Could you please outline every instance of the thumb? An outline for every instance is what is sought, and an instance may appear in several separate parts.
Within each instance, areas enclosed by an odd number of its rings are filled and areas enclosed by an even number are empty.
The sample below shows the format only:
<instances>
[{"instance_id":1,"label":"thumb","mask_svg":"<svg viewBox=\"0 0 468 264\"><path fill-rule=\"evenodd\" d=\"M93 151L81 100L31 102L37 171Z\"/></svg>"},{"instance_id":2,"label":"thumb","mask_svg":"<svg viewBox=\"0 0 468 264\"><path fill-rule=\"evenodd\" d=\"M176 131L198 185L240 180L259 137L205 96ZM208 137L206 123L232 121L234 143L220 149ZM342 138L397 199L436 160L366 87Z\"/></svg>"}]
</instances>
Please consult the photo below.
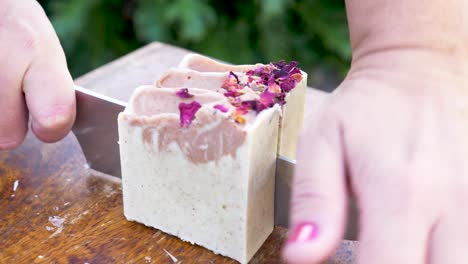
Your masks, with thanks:
<instances>
[{"instance_id":1,"label":"thumb","mask_svg":"<svg viewBox=\"0 0 468 264\"><path fill-rule=\"evenodd\" d=\"M345 170L339 125L336 116L328 112L306 122L311 125L305 127L299 144L296 169L293 184L291 203L290 228L289 238L283 250L283 257L289 263L320 263L328 258L338 245L343 235L346 219L346 197Z\"/></svg>"}]
</instances>

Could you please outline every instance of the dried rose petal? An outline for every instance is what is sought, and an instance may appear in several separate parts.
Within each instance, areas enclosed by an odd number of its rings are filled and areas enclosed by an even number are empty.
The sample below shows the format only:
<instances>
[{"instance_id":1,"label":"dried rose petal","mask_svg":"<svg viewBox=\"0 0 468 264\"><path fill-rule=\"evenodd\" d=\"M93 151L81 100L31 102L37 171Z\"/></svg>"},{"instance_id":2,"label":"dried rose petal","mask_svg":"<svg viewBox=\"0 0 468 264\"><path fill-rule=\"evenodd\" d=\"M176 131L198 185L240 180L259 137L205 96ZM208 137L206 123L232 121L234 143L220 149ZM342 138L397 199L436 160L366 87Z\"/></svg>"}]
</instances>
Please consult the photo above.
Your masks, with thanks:
<instances>
[{"instance_id":1,"label":"dried rose petal","mask_svg":"<svg viewBox=\"0 0 468 264\"><path fill-rule=\"evenodd\" d=\"M300 73L300 71L297 67L298 63L295 61L293 61L288 64L283 60L277 63L272 63L272 65L274 65L276 69L273 72L275 76L275 78L282 78L291 76L291 75L296 73Z\"/></svg>"},{"instance_id":2,"label":"dried rose petal","mask_svg":"<svg viewBox=\"0 0 468 264\"><path fill-rule=\"evenodd\" d=\"M248 71L247 74L249 76L257 76L261 78L264 82L266 82L270 79L272 70L271 66L267 65L268 66L262 66L258 67L253 70Z\"/></svg>"},{"instance_id":3,"label":"dried rose petal","mask_svg":"<svg viewBox=\"0 0 468 264\"><path fill-rule=\"evenodd\" d=\"M192 101L192 102L187 104L182 102L179 104L180 120L180 124L182 128L186 128L187 127L191 124L195 117L196 112L201 108L201 104L196 101Z\"/></svg>"},{"instance_id":4,"label":"dried rose petal","mask_svg":"<svg viewBox=\"0 0 468 264\"><path fill-rule=\"evenodd\" d=\"M181 98L190 98L194 96L193 94L190 94L188 89L186 88L181 88L183 89L179 89L176 93L177 96Z\"/></svg>"},{"instance_id":5,"label":"dried rose petal","mask_svg":"<svg viewBox=\"0 0 468 264\"><path fill-rule=\"evenodd\" d=\"M242 89L239 79L237 75L231 71L226 78L225 78L221 87L229 91L235 91L240 90Z\"/></svg>"},{"instance_id":6,"label":"dried rose petal","mask_svg":"<svg viewBox=\"0 0 468 264\"><path fill-rule=\"evenodd\" d=\"M237 83L240 83L238 76L233 72L231 70L229 73L229 77L234 77Z\"/></svg>"},{"instance_id":7,"label":"dried rose petal","mask_svg":"<svg viewBox=\"0 0 468 264\"><path fill-rule=\"evenodd\" d=\"M265 90L260 96L259 103L266 107L269 107L272 106L275 102L274 98L275 100L276 94L274 93L272 93L267 90Z\"/></svg>"},{"instance_id":8,"label":"dried rose petal","mask_svg":"<svg viewBox=\"0 0 468 264\"><path fill-rule=\"evenodd\" d=\"M214 106L214 108L224 113L228 112L229 109L225 106L221 104L218 104Z\"/></svg>"},{"instance_id":9,"label":"dried rose petal","mask_svg":"<svg viewBox=\"0 0 468 264\"><path fill-rule=\"evenodd\" d=\"M290 72L292 70L297 67L298 63L295 61L291 61L289 64L287 63L283 60L282 60L277 63L272 63L275 67L286 72Z\"/></svg>"},{"instance_id":10,"label":"dried rose petal","mask_svg":"<svg viewBox=\"0 0 468 264\"><path fill-rule=\"evenodd\" d=\"M291 76L297 74L301 75L302 76L301 70L299 68L296 68L292 69L290 72L289 70L289 75Z\"/></svg>"},{"instance_id":11,"label":"dried rose petal","mask_svg":"<svg viewBox=\"0 0 468 264\"><path fill-rule=\"evenodd\" d=\"M244 115L248 113L250 108L251 110L252 108L251 102L256 103L256 101L245 101L240 104L240 105L236 107L236 114Z\"/></svg>"},{"instance_id":12,"label":"dried rose petal","mask_svg":"<svg viewBox=\"0 0 468 264\"><path fill-rule=\"evenodd\" d=\"M298 64L296 61L292 61L288 64L287 64L283 67L283 71L284 70L288 72L290 72L294 69L295 69Z\"/></svg>"},{"instance_id":13,"label":"dried rose petal","mask_svg":"<svg viewBox=\"0 0 468 264\"><path fill-rule=\"evenodd\" d=\"M276 67L280 69L284 68L284 67L286 64L285 60L280 60L280 61L276 63L275 62L271 63Z\"/></svg>"},{"instance_id":14,"label":"dried rose petal","mask_svg":"<svg viewBox=\"0 0 468 264\"><path fill-rule=\"evenodd\" d=\"M276 79L283 78L287 77L289 73L288 72L281 69L277 69L273 71L273 78Z\"/></svg>"},{"instance_id":15,"label":"dried rose petal","mask_svg":"<svg viewBox=\"0 0 468 264\"><path fill-rule=\"evenodd\" d=\"M249 101L244 101L241 103L242 107L249 109L253 109L255 110L256 105L257 101L255 100L247 100Z\"/></svg>"},{"instance_id":16,"label":"dried rose petal","mask_svg":"<svg viewBox=\"0 0 468 264\"><path fill-rule=\"evenodd\" d=\"M268 85L268 90L269 92L277 94L281 92L281 88L276 82L272 82L274 83Z\"/></svg>"},{"instance_id":17,"label":"dried rose petal","mask_svg":"<svg viewBox=\"0 0 468 264\"><path fill-rule=\"evenodd\" d=\"M240 97L228 97L229 100L231 104L235 105L235 106L241 103L241 101Z\"/></svg>"},{"instance_id":18,"label":"dried rose petal","mask_svg":"<svg viewBox=\"0 0 468 264\"><path fill-rule=\"evenodd\" d=\"M243 94L243 92L239 91L229 91L225 93L224 92L224 96L229 97L237 97Z\"/></svg>"},{"instance_id":19,"label":"dried rose petal","mask_svg":"<svg viewBox=\"0 0 468 264\"><path fill-rule=\"evenodd\" d=\"M282 90L286 92L290 92L296 85L296 80L292 78L289 78L282 82L281 82L280 86Z\"/></svg>"},{"instance_id":20,"label":"dried rose petal","mask_svg":"<svg viewBox=\"0 0 468 264\"><path fill-rule=\"evenodd\" d=\"M223 83L221 87L229 91L233 91L238 89L240 88L239 84L235 81L235 79L230 78L226 78L223 82Z\"/></svg>"}]
</instances>

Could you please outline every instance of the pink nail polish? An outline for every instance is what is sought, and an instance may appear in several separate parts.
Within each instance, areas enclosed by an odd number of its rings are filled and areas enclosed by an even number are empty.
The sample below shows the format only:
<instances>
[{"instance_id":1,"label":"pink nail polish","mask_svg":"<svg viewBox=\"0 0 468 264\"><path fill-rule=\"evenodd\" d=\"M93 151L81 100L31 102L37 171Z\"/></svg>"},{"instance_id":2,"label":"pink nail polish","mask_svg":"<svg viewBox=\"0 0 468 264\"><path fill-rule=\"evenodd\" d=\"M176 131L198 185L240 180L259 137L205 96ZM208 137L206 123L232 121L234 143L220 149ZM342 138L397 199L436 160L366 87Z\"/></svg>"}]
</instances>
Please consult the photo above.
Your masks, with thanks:
<instances>
[{"instance_id":1,"label":"pink nail polish","mask_svg":"<svg viewBox=\"0 0 468 264\"><path fill-rule=\"evenodd\" d=\"M294 228L292 233L290 235L288 241L288 243L295 242L303 242L315 240L318 235L318 228L316 224L311 222L306 222L298 225Z\"/></svg>"}]
</instances>

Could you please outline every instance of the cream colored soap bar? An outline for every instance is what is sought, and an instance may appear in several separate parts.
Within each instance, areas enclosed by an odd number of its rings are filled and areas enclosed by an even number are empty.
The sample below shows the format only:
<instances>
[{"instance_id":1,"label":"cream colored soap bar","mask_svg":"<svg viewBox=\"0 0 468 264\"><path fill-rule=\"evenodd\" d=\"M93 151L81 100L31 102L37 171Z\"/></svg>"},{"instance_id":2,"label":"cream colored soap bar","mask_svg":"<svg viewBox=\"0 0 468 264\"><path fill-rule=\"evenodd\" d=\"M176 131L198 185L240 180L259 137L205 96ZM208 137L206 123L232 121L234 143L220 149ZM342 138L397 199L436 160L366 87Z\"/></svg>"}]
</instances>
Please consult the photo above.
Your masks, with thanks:
<instances>
[{"instance_id":1,"label":"cream colored soap bar","mask_svg":"<svg viewBox=\"0 0 468 264\"><path fill-rule=\"evenodd\" d=\"M176 236L186 241L200 245L215 252L232 258L242 263L247 263L261 246L273 230L274 182L279 116L279 106L275 105L258 113L250 112L244 115L242 119L234 119L235 108L224 95L207 90L197 89L168 89L151 86L142 86L135 91L128 106L118 117L120 153L121 157L124 213L128 220L139 222Z\"/></svg>"},{"instance_id":2,"label":"cream colored soap bar","mask_svg":"<svg viewBox=\"0 0 468 264\"><path fill-rule=\"evenodd\" d=\"M173 85L191 87L198 87L196 86L190 86L198 80L205 80L205 82L210 82L211 86L203 86L213 88L215 83L219 83L221 77L231 71L235 72L239 77L249 71L265 67L263 64L247 65L231 65L218 62L207 57L195 54L190 54L185 56L179 65L179 71L173 69L166 74L162 76L157 85L169 87ZM301 71L301 80L296 83L294 88L287 92L284 100L286 104L282 106L282 110L279 129L279 133L278 154L291 159L295 159L297 146L299 135L303 125L305 101L307 85L307 74ZM190 79L178 78L185 72ZM195 72L202 72L207 74L201 77ZM182 81L182 83L176 83L176 80Z\"/></svg>"}]
</instances>

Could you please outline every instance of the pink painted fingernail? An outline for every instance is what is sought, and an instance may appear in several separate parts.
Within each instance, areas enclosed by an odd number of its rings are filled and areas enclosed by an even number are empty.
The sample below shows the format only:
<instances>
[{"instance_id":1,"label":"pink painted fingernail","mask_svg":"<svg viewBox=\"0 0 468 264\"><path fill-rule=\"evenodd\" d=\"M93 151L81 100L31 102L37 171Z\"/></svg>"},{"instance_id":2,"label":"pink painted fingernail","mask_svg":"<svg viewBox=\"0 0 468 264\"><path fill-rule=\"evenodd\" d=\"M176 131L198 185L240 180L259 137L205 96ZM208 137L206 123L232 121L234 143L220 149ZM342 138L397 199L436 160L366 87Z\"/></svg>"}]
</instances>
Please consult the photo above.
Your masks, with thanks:
<instances>
[{"instance_id":1,"label":"pink painted fingernail","mask_svg":"<svg viewBox=\"0 0 468 264\"><path fill-rule=\"evenodd\" d=\"M294 228L292 233L290 235L288 241L288 243L304 242L315 240L318 235L318 228L316 224L311 222L306 222L298 225Z\"/></svg>"}]
</instances>

